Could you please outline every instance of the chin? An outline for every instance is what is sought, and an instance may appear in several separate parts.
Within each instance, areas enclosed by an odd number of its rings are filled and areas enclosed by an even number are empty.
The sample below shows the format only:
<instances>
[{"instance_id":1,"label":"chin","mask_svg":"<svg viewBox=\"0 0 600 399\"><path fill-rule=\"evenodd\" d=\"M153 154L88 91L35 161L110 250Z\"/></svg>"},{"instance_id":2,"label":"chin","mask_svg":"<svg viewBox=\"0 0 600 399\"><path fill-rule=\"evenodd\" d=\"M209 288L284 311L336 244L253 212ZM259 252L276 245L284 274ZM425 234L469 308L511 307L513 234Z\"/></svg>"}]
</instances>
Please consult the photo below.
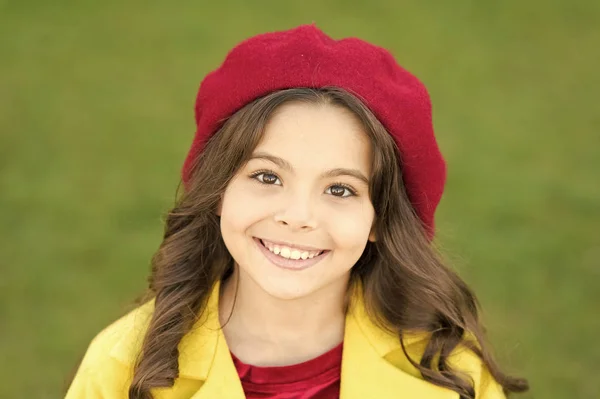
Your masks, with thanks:
<instances>
[{"instance_id":1,"label":"chin","mask_svg":"<svg viewBox=\"0 0 600 399\"><path fill-rule=\"evenodd\" d=\"M271 297L281 300L294 300L309 296L320 288L315 286L306 286L293 281L288 282L266 281L257 281L257 283L261 289Z\"/></svg>"}]
</instances>

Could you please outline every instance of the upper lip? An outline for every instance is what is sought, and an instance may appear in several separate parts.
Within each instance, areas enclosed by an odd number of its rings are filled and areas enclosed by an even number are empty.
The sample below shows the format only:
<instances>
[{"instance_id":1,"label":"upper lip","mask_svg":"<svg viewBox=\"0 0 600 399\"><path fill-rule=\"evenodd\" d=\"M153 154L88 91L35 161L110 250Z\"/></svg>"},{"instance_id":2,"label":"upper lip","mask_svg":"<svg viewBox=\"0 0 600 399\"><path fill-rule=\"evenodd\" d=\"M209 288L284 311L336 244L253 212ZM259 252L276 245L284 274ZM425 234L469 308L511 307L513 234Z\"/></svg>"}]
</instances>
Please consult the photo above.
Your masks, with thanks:
<instances>
[{"instance_id":1,"label":"upper lip","mask_svg":"<svg viewBox=\"0 0 600 399\"><path fill-rule=\"evenodd\" d=\"M294 244L286 241L279 241L267 239L265 239L257 237L260 241L266 242L277 245L285 246L291 248L306 251L324 251L324 249L310 246Z\"/></svg>"}]
</instances>

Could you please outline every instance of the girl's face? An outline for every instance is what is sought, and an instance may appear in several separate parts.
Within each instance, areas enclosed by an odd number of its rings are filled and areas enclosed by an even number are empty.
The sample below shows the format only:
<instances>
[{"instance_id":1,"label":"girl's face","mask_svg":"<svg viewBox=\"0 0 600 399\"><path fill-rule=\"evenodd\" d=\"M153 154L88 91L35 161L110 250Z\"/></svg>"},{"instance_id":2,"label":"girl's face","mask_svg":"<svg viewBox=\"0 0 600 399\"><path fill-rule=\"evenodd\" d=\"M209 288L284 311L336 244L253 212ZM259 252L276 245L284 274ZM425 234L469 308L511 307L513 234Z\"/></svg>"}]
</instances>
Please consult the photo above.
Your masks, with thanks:
<instances>
[{"instance_id":1,"label":"girl's face","mask_svg":"<svg viewBox=\"0 0 600 399\"><path fill-rule=\"evenodd\" d=\"M371 148L368 136L364 132L355 116L343 108L326 105L288 103L279 108L268 123L263 137L248 163L241 168L227 187L220 205L221 230L224 241L240 271L240 284L257 287L273 297L284 299L301 298L321 290L344 288L348 282L350 270L362 254L368 240L375 240L371 231L374 220L374 210L368 195L368 180L371 170Z\"/></svg>"}]
</instances>

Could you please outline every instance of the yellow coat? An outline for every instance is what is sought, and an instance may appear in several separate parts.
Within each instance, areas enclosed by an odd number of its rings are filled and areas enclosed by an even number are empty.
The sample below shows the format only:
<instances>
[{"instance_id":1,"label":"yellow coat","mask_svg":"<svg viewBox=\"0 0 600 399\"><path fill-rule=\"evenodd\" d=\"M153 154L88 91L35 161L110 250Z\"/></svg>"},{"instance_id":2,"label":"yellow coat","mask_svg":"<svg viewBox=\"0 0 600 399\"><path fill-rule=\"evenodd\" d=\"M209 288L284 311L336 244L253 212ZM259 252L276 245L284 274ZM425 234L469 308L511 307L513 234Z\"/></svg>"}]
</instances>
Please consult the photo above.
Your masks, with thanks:
<instances>
[{"instance_id":1,"label":"yellow coat","mask_svg":"<svg viewBox=\"0 0 600 399\"><path fill-rule=\"evenodd\" d=\"M416 369L407 360L396 337L381 330L373 324L365 313L362 299L358 298L351 307L346 318L341 378L340 399L393 398L441 399L458 399L457 393L434 385L423 380ZM217 283L208 303L205 315L181 341L179 364L180 375L173 387L153 390L155 399L243 399L245 396L219 323L218 310L219 286ZM91 343L67 394L65 399L127 399L135 357L141 347L141 341L154 305L150 302L129 313L101 332ZM500 399L505 397L500 387L490 376L476 356L465 350L457 350L452 357L454 367L467 373L474 379L478 399ZM422 354L426 340L425 336L414 335L405 341L409 354L416 359Z\"/></svg>"}]
</instances>

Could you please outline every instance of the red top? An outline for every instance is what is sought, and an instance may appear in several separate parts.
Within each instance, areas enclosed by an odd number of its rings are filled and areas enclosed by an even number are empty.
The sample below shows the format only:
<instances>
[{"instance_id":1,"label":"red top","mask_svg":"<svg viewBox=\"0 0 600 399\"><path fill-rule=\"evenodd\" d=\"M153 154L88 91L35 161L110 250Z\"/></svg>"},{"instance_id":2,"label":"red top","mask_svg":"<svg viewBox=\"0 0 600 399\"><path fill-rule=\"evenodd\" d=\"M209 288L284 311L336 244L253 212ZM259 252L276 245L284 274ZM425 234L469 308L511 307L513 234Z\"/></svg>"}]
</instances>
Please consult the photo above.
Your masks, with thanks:
<instances>
[{"instance_id":1,"label":"red top","mask_svg":"<svg viewBox=\"0 0 600 399\"><path fill-rule=\"evenodd\" d=\"M343 344L341 344L331 350L313 359L294 365L278 367L258 367L243 363L232 354L233 361L237 370L247 399L338 399L340 390L340 378Z\"/></svg>"}]
</instances>

